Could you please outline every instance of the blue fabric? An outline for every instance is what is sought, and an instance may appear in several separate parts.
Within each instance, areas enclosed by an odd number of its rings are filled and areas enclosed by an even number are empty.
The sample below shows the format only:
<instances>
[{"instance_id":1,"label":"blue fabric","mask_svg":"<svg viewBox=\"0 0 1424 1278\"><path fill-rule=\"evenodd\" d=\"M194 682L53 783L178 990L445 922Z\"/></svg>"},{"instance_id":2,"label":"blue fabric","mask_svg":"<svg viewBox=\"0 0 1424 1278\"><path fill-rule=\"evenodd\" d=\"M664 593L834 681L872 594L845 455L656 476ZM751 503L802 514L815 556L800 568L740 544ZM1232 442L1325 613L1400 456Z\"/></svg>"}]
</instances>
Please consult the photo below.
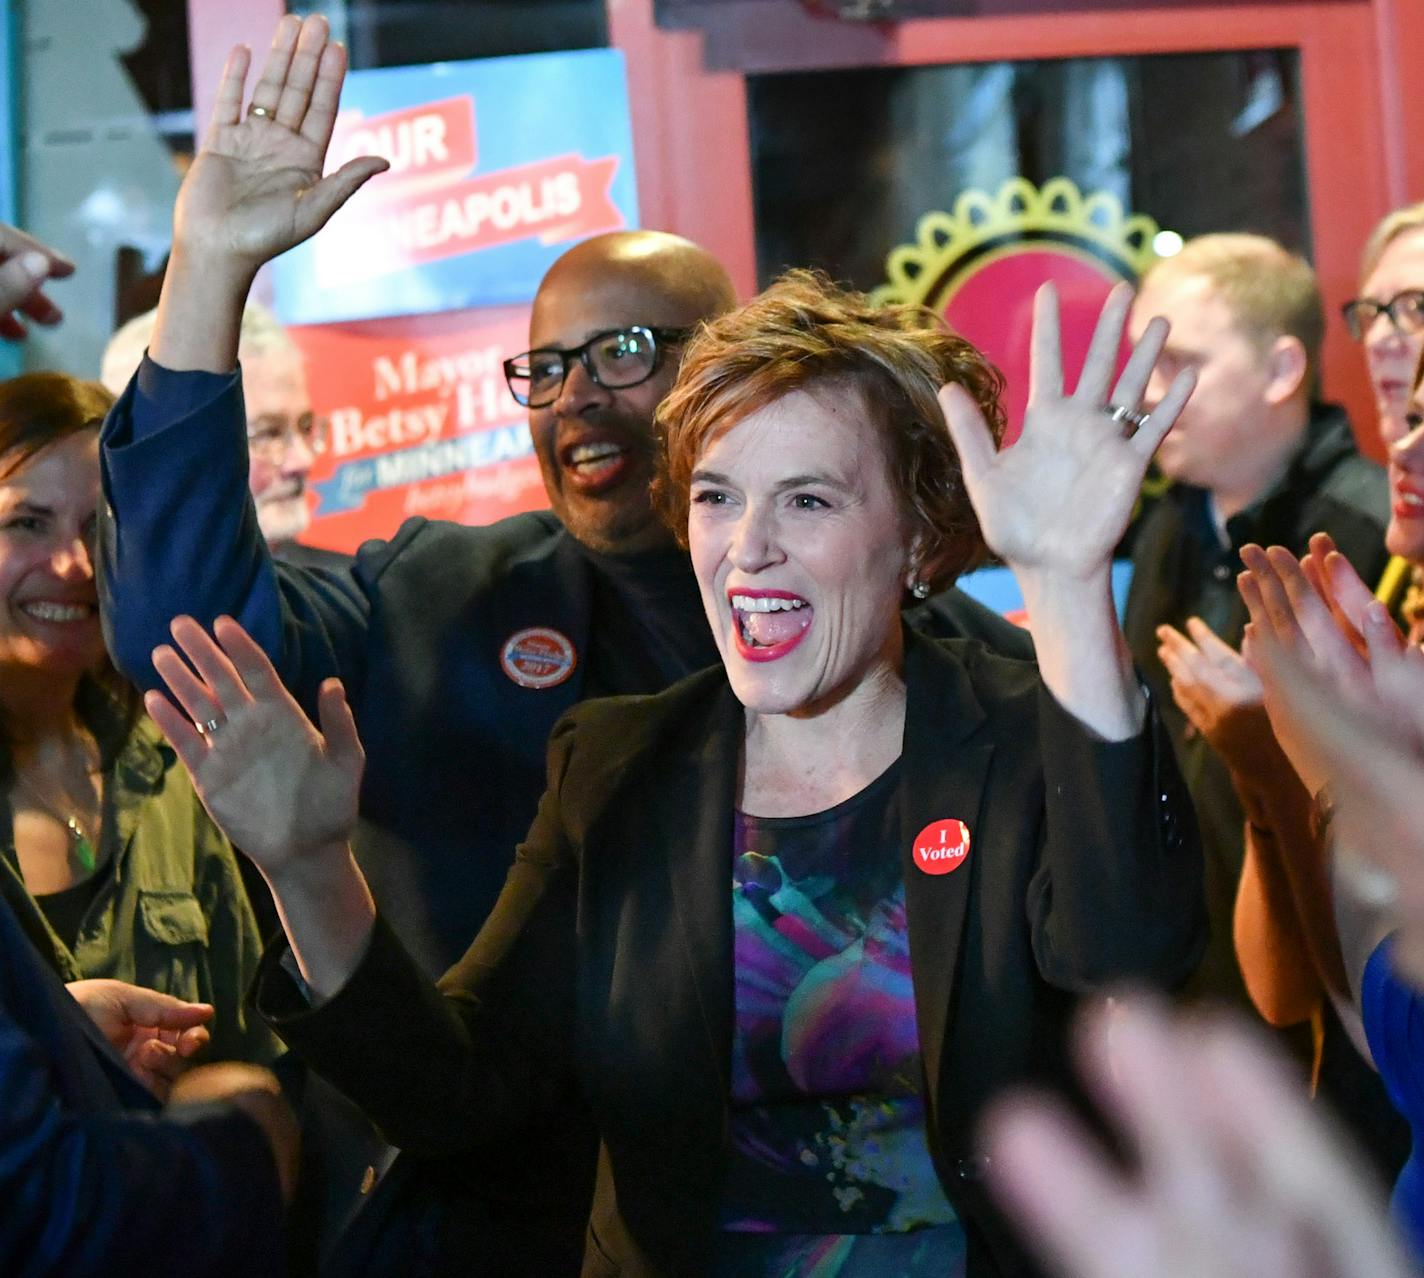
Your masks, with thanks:
<instances>
[{"instance_id":1,"label":"blue fabric","mask_svg":"<svg viewBox=\"0 0 1424 1278\"><path fill-rule=\"evenodd\" d=\"M151 360L145 353L136 376L135 392L136 410L129 422L132 442L160 432L189 415L203 410L240 382L240 370L222 374L199 371L177 372L167 369Z\"/></svg>"},{"instance_id":2,"label":"blue fabric","mask_svg":"<svg viewBox=\"0 0 1424 1278\"><path fill-rule=\"evenodd\" d=\"M1373 951L1366 966L1361 991L1363 1021L1372 1056L1391 1101L1408 1122L1415 1143L1395 1186L1391 1202L1393 1213L1417 1260L1424 1261L1424 1161L1421 1157L1421 1141L1424 1137L1424 994L1397 978L1390 961L1391 939L1386 939Z\"/></svg>"},{"instance_id":3,"label":"blue fabric","mask_svg":"<svg viewBox=\"0 0 1424 1278\"><path fill-rule=\"evenodd\" d=\"M0 1204L0 1272L10 1278L62 1274L68 1277L146 1275L168 1270L207 1275L270 1275L282 1272L281 1207L272 1159L264 1137L252 1121L223 1105L189 1111L184 1122L156 1121L159 1103L132 1078L55 975L43 964L6 905L0 902Z\"/></svg>"}]
</instances>

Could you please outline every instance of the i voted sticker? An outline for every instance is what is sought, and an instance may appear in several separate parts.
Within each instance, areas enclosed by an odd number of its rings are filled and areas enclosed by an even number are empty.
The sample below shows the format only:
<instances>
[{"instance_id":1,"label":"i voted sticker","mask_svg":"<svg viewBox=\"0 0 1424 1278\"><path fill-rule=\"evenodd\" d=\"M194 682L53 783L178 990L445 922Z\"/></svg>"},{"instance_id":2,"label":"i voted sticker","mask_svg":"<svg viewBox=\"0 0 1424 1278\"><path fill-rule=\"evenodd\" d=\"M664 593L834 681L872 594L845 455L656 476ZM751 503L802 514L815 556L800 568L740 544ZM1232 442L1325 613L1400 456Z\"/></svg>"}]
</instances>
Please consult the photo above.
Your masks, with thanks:
<instances>
[{"instance_id":1,"label":"i voted sticker","mask_svg":"<svg viewBox=\"0 0 1424 1278\"><path fill-rule=\"evenodd\" d=\"M576 655L572 642L560 632L550 628L536 627L519 631L508 639L501 650L500 658L502 670L513 681L523 688L542 689L557 686L569 678L576 666Z\"/></svg>"},{"instance_id":2,"label":"i voted sticker","mask_svg":"<svg viewBox=\"0 0 1424 1278\"><path fill-rule=\"evenodd\" d=\"M934 821L926 826L914 840L913 853L914 862L921 871L933 875L943 875L958 869L967 859L970 847L970 833L964 822L956 819Z\"/></svg>"}]
</instances>

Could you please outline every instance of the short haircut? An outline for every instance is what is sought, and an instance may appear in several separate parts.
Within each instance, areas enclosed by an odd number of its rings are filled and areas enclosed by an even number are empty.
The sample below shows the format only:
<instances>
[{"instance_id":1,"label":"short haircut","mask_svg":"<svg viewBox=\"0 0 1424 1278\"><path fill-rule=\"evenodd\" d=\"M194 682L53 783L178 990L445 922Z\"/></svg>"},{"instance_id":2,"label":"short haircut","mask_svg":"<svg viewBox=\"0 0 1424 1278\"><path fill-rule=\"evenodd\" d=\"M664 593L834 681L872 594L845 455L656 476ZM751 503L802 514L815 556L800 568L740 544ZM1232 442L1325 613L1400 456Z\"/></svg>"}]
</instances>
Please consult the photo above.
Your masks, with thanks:
<instances>
[{"instance_id":1,"label":"short haircut","mask_svg":"<svg viewBox=\"0 0 1424 1278\"><path fill-rule=\"evenodd\" d=\"M133 318L118 329L111 337L102 356L100 381L116 396L121 394L139 366L156 329L157 313L154 309ZM239 338L240 348L251 354L259 354L274 348L296 348L291 336L267 308L250 300L243 309Z\"/></svg>"},{"instance_id":2,"label":"short haircut","mask_svg":"<svg viewBox=\"0 0 1424 1278\"><path fill-rule=\"evenodd\" d=\"M1308 361L1307 387L1313 386L1325 330L1323 304L1314 270L1304 259L1265 236L1241 233L1218 233L1191 238L1176 255L1158 260L1147 272L1142 283L1161 278L1203 278L1231 312L1237 331L1264 355L1280 336L1299 339Z\"/></svg>"},{"instance_id":3,"label":"short haircut","mask_svg":"<svg viewBox=\"0 0 1424 1278\"><path fill-rule=\"evenodd\" d=\"M971 344L949 331L933 311L913 305L876 306L866 295L839 288L821 273L794 269L750 303L706 324L691 341L684 355L676 385L657 411L662 447L660 471L653 485L654 504L681 544L686 545L691 477L698 459L712 443L747 416L797 390L853 396L883 450L889 475L905 515L907 536L919 540L918 577L936 588L982 560L986 550L936 394L942 384L958 383L975 399L997 442L1004 432L1001 375Z\"/></svg>"},{"instance_id":4,"label":"short haircut","mask_svg":"<svg viewBox=\"0 0 1424 1278\"><path fill-rule=\"evenodd\" d=\"M1362 253L1360 281L1362 285L1374 271L1388 246L1396 239L1413 230L1424 230L1424 202L1419 202L1393 211L1384 217L1373 230Z\"/></svg>"}]
</instances>

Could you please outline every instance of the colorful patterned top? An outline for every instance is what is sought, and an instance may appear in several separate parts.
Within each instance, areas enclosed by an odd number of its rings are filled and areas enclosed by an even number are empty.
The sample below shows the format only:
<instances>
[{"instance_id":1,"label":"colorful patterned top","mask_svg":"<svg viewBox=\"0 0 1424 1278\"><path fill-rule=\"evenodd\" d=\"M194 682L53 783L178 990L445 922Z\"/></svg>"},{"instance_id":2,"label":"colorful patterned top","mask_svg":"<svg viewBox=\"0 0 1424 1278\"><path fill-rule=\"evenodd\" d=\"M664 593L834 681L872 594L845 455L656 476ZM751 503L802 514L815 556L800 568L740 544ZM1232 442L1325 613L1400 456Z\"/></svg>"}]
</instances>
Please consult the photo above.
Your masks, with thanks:
<instances>
[{"instance_id":1,"label":"colorful patterned top","mask_svg":"<svg viewBox=\"0 0 1424 1278\"><path fill-rule=\"evenodd\" d=\"M737 813L733 872L736 1012L732 1065L731 1151L714 1273L804 1278L863 1278L888 1274L951 1278L964 1272L965 1235L933 1169L925 1136L921 1062L910 972L905 902L898 850L897 764L859 794L824 812L796 818L763 818Z\"/></svg>"}]
</instances>

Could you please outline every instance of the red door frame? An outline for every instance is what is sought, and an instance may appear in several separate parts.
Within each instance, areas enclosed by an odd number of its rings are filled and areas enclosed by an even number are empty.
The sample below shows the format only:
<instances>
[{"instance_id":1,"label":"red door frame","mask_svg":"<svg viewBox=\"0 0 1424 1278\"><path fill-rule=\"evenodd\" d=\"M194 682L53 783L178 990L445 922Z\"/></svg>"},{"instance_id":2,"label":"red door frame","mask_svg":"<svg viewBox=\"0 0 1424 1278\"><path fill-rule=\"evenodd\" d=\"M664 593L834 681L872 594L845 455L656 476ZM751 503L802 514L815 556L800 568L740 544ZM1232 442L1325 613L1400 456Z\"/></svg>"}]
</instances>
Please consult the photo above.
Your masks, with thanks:
<instances>
[{"instance_id":1,"label":"red door frame","mask_svg":"<svg viewBox=\"0 0 1424 1278\"><path fill-rule=\"evenodd\" d=\"M1313 3L1223 4L1125 12L921 19L876 27L818 19L792 3L730 0L707 9L702 30L662 31L653 21L653 0L608 0L611 42L627 54L643 224L679 231L709 248L727 263L740 290L749 295L755 288L754 230L745 86L749 72L1293 47L1300 55L1310 214L1316 265L1330 312L1355 292L1360 248L1375 222L1390 208L1424 196L1424 104L1407 92L1406 49L1424 49L1424 7L1415 0L1319 0ZM1326 394L1347 404L1356 423L1371 426L1373 413L1362 360L1340 324L1330 324L1323 361ZM1373 450L1372 429L1363 441Z\"/></svg>"}]
</instances>

